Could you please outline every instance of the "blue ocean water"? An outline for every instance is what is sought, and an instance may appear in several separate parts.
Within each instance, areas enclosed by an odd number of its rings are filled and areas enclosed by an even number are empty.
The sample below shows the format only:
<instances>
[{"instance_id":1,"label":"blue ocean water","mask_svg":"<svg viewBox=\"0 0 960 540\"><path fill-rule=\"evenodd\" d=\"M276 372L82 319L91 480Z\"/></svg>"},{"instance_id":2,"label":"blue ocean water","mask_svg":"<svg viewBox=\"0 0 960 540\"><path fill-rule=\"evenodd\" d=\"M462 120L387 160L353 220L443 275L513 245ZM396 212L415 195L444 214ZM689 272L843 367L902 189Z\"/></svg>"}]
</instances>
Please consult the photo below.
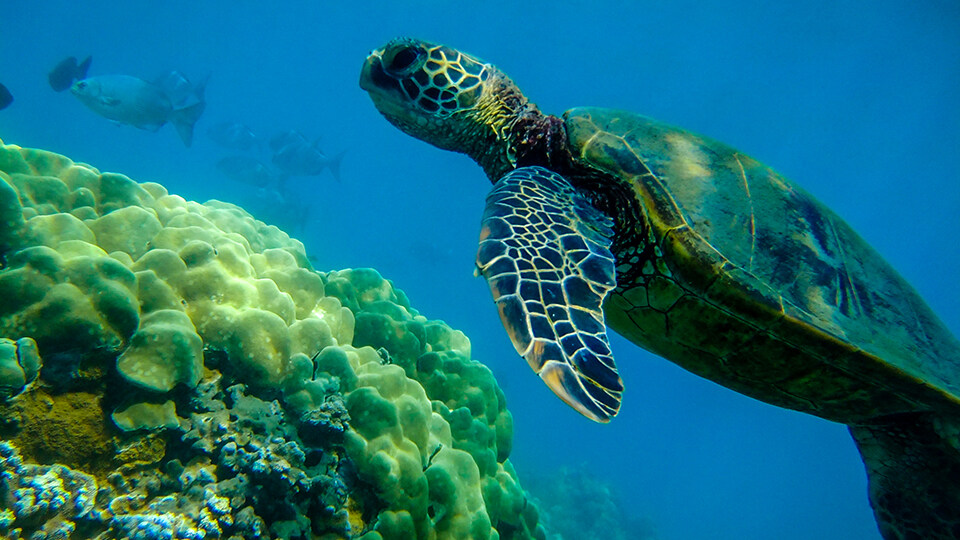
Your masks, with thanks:
<instances>
[{"instance_id":1,"label":"blue ocean water","mask_svg":"<svg viewBox=\"0 0 960 540\"><path fill-rule=\"evenodd\" d=\"M909 280L955 333L960 333L960 184L956 166L960 146L960 5L951 1L827 2L604 2L364 2L16 2L6 6L0 22L0 80L16 98L0 115L0 137L7 143L43 148L143 181L156 181L188 199L214 198L256 207L255 189L224 177L214 164L228 153L205 135L219 121L241 121L265 135L296 128L331 153L346 150L340 183L328 176L290 179L290 187L311 210L304 224L280 223L305 243L318 270L373 266L407 292L413 305L430 318L442 319L471 336L474 357L490 366L504 388L515 422L514 462L520 475L552 475L562 466L575 464L611 486L632 513L651 522L660 539L879 539L867 501L865 472L846 427L760 403L698 378L614 336L611 342L627 388L621 415L608 425L593 425L556 399L516 354L503 331L484 282L471 274L479 221L489 181L469 158L434 148L400 133L381 118L356 82L366 53L396 36L409 35L450 44L497 64L545 111L556 114L579 104L629 109L726 141L797 181L842 216ZM174 68L197 80L209 76L206 107L191 148L185 148L170 125L155 133L111 125L67 93L54 93L47 84L46 73L67 55L94 57L90 75L127 74L149 79ZM264 218L289 222L289 215L265 208Z\"/></svg>"}]
</instances>

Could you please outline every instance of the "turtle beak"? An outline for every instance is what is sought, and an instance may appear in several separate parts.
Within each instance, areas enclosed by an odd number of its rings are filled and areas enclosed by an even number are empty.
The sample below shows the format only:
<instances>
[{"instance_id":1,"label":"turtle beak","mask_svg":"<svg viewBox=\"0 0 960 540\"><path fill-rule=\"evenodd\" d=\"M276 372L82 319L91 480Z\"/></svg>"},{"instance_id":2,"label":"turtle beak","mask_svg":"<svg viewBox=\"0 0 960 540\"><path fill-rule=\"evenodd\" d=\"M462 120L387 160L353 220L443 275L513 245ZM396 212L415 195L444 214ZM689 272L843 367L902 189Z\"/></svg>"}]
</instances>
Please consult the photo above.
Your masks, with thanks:
<instances>
[{"instance_id":1,"label":"turtle beak","mask_svg":"<svg viewBox=\"0 0 960 540\"><path fill-rule=\"evenodd\" d=\"M366 59L361 70L360 79L359 83L362 90L369 92L374 91L378 87L374 83L375 73L377 78L387 77L383 71L381 63L382 49L370 53Z\"/></svg>"},{"instance_id":2,"label":"turtle beak","mask_svg":"<svg viewBox=\"0 0 960 540\"><path fill-rule=\"evenodd\" d=\"M368 56L363 65L360 76L360 87L367 92L377 109L392 123L402 130L407 131L406 126L416 124L417 115L412 111L410 102L400 85L400 81L386 73L382 65L383 48L374 51Z\"/></svg>"}]
</instances>

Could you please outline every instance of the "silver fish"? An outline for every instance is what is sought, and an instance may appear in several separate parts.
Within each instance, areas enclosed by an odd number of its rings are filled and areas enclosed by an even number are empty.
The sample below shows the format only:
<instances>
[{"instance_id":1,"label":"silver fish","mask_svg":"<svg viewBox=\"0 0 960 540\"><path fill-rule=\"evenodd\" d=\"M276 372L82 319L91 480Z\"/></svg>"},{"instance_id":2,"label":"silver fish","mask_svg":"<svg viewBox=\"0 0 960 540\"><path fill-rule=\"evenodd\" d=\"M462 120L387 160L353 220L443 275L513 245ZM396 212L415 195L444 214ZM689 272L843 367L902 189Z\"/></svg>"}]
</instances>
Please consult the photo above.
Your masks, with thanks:
<instances>
[{"instance_id":1,"label":"silver fish","mask_svg":"<svg viewBox=\"0 0 960 540\"><path fill-rule=\"evenodd\" d=\"M270 146L273 151L272 162L284 173L291 176L316 176L321 174L323 170L328 169L336 180L340 181L340 165L344 152L332 157L327 156L318 148L317 141L311 144L303 135L295 131L288 131L273 137L270 142Z\"/></svg>"},{"instance_id":2,"label":"silver fish","mask_svg":"<svg viewBox=\"0 0 960 540\"><path fill-rule=\"evenodd\" d=\"M205 81L192 86L189 94L184 91L182 75L172 72L155 83L128 75L110 75L91 77L75 82L70 91L89 108L101 116L119 123L150 131L157 131L167 122L172 123L186 146L191 146L194 125L205 109L205 102L203 96Z\"/></svg>"},{"instance_id":3,"label":"silver fish","mask_svg":"<svg viewBox=\"0 0 960 540\"><path fill-rule=\"evenodd\" d=\"M210 127L207 131L209 138L222 147L235 150L248 150L261 144L261 138L254 133L249 127L242 123L234 121L222 122Z\"/></svg>"},{"instance_id":4,"label":"silver fish","mask_svg":"<svg viewBox=\"0 0 960 540\"><path fill-rule=\"evenodd\" d=\"M243 207L258 219L267 223L273 224L285 231L303 232L309 220L311 207L303 197L299 198L290 193L284 194L281 190L268 188L261 188L256 190L254 197L244 200Z\"/></svg>"},{"instance_id":5,"label":"silver fish","mask_svg":"<svg viewBox=\"0 0 960 540\"><path fill-rule=\"evenodd\" d=\"M311 144L306 137L300 132L296 130L289 130L277 134L272 137L269 142L270 149L275 153L281 151L284 147L295 146L310 146ZM319 138L312 143L315 147L319 142Z\"/></svg>"},{"instance_id":6,"label":"silver fish","mask_svg":"<svg viewBox=\"0 0 960 540\"><path fill-rule=\"evenodd\" d=\"M202 99L202 93L198 99L197 88L204 88L206 84L206 78L195 86L185 75L178 71L172 70L162 75L153 82L160 87L170 100L173 108L181 108L193 104Z\"/></svg>"},{"instance_id":7,"label":"silver fish","mask_svg":"<svg viewBox=\"0 0 960 540\"><path fill-rule=\"evenodd\" d=\"M281 179L278 175L271 171L268 167L258 160L252 157L241 155L223 157L216 165L217 169L225 175L233 180L257 187L264 187L272 183L279 183Z\"/></svg>"}]
</instances>

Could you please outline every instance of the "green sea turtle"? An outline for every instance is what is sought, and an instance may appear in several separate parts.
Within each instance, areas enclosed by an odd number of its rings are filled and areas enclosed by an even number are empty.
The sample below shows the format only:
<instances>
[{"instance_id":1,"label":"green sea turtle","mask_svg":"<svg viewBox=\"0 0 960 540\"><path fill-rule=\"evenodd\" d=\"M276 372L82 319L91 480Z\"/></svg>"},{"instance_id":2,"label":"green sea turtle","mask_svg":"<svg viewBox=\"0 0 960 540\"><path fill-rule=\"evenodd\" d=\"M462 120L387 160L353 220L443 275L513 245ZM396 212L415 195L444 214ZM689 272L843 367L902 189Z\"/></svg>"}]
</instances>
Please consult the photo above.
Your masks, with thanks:
<instances>
[{"instance_id":1,"label":"green sea turtle","mask_svg":"<svg viewBox=\"0 0 960 540\"><path fill-rule=\"evenodd\" d=\"M623 387L606 336L607 325L636 344L697 374L758 399L849 425L868 470L871 502L885 538L960 538L960 345L918 295L850 226L794 183L727 145L630 112L598 108L574 108L559 118L541 113L498 68L450 47L401 38L370 54L363 67L360 82L382 114L402 131L444 149L465 153L477 161L494 184L483 217L476 267L488 282L503 322L516 349L559 397L588 418L605 423L619 411Z\"/></svg>"}]
</instances>

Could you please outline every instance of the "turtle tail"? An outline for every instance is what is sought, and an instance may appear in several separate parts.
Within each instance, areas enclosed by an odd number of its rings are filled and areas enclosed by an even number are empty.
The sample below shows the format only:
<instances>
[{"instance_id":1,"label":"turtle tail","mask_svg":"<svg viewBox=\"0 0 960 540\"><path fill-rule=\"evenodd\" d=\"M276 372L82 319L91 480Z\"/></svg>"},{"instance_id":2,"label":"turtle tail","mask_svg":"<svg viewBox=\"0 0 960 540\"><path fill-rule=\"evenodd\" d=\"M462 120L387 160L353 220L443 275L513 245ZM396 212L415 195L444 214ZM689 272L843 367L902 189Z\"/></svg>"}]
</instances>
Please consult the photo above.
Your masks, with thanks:
<instances>
[{"instance_id":1,"label":"turtle tail","mask_svg":"<svg viewBox=\"0 0 960 540\"><path fill-rule=\"evenodd\" d=\"M898 414L871 420L867 423L849 426L868 472L869 496L881 534L886 540L930 539L960 539L960 417L946 417L927 412Z\"/></svg>"}]
</instances>

